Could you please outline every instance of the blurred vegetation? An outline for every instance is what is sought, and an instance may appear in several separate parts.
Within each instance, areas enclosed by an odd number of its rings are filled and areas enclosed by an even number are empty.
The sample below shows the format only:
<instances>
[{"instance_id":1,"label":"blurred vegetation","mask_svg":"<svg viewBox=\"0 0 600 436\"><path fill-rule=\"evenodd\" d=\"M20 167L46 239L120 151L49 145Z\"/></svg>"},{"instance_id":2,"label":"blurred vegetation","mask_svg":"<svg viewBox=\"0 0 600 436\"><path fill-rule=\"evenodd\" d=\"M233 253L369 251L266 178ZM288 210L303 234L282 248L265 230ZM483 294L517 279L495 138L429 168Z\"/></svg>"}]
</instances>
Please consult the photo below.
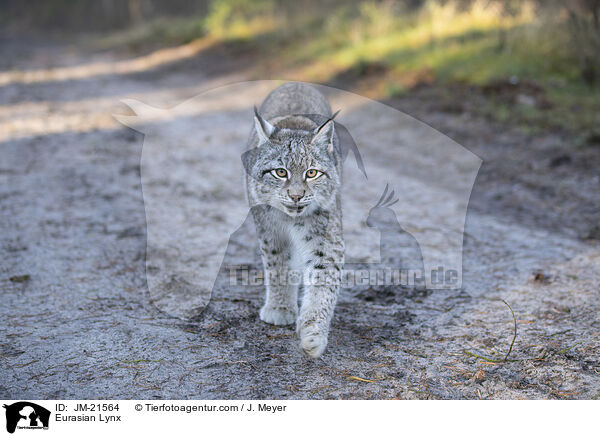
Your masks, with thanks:
<instances>
[{"instance_id":1,"label":"blurred vegetation","mask_svg":"<svg viewBox=\"0 0 600 436\"><path fill-rule=\"evenodd\" d=\"M104 5L111 14L118 9L125 18L118 20L96 18L114 32L100 40L103 47L124 46L135 49L150 45L170 45L183 44L202 38L224 45L235 44L251 51L256 58L256 77L284 77L353 87L375 98L393 98L409 95L417 91L434 93L445 106L467 107L493 118L518 124L527 131L554 128L574 135L579 145L600 143L600 0L578 0L567 2L556 0L421 0L399 1L387 0L354 2L303 0L218 0L190 1L172 0L168 3L148 0L94 2ZM81 3L68 0L44 1L46 11L37 18L31 18L30 14L3 13L3 19L30 19L32 25L44 28L55 10L73 7L72 16L78 16ZM3 0L8 6L21 3ZM64 21L75 20L68 14Z\"/></svg>"}]
</instances>

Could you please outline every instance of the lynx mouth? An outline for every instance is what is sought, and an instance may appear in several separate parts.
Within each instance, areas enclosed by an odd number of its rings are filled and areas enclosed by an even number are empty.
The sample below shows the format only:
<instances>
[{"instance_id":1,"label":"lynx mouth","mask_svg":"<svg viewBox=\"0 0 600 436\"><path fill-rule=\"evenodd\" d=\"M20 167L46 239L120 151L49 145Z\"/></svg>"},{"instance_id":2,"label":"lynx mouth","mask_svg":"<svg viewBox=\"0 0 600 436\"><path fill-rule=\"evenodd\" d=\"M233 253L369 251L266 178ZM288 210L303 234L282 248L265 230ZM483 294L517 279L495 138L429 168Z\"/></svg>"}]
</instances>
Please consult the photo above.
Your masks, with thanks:
<instances>
[{"instance_id":1,"label":"lynx mouth","mask_svg":"<svg viewBox=\"0 0 600 436\"><path fill-rule=\"evenodd\" d=\"M299 214L305 209L306 205L295 205L297 206L284 205L287 211L291 212L292 213Z\"/></svg>"}]
</instances>

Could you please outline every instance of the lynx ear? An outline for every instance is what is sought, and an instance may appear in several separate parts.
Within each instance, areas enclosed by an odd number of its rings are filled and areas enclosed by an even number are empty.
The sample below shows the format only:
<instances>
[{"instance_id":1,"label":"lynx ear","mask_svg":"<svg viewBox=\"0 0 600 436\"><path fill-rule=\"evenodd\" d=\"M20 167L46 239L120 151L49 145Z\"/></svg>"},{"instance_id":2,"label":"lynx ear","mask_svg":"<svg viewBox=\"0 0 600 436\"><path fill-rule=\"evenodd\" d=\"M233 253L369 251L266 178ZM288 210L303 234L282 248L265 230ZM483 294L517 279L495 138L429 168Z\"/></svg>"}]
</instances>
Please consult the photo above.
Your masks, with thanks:
<instances>
[{"instance_id":1,"label":"lynx ear","mask_svg":"<svg viewBox=\"0 0 600 436\"><path fill-rule=\"evenodd\" d=\"M259 138L259 144L270 141L268 140L274 132L276 128L267 121L262 118L258 113L256 106L254 108L255 117L254 115L255 127L256 131Z\"/></svg>"},{"instance_id":2,"label":"lynx ear","mask_svg":"<svg viewBox=\"0 0 600 436\"><path fill-rule=\"evenodd\" d=\"M333 117L326 122L317 128L313 131L314 135L311 144L319 146L327 147L327 151L332 154L333 150L333 140L335 131ZM337 113L333 116L337 115Z\"/></svg>"}]
</instances>

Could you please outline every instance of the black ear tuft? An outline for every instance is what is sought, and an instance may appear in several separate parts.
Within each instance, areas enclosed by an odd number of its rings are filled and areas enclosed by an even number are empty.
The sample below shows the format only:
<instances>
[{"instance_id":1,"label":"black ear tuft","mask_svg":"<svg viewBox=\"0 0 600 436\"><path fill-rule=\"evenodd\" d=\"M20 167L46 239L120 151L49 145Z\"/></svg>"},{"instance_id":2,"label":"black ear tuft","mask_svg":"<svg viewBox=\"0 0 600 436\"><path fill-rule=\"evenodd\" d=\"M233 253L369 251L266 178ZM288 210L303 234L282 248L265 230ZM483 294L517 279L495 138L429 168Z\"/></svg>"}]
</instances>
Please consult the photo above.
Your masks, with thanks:
<instances>
[{"instance_id":1,"label":"black ear tuft","mask_svg":"<svg viewBox=\"0 0 600 436\"><path fill-rule=\"evenodd\" d=\"M333 150L333 141L335 130L334 126L334 122L331 118L329 120L314 130L314 135L311 144L327 148L328 153L332 154Z\"/></svg>"},{"instance_id":2,"label":"black ear tuft","mask_svg":"<svg viewBox=\"0 0 600 436\"><path fill-rule=\"evenodd\" d=\"M329 122L334 120L341 110L340 108L338 111L337 111L330 117L312 132L316 135L329 123Z\"/></svg>"}]
</instances>

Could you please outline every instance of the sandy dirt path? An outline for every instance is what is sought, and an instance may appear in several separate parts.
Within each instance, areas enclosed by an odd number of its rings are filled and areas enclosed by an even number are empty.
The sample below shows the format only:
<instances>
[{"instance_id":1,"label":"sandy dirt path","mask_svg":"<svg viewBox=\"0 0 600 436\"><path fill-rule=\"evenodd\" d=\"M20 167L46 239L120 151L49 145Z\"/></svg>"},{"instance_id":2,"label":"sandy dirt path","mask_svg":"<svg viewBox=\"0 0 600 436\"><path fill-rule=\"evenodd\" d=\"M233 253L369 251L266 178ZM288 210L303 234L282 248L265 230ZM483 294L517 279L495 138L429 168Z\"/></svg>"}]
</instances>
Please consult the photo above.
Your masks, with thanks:
<instances>
[{"instance_id":1,"label":"sandy dirt path","mask_svg":"<svg viewBox=\"0 0 600 436\"><path fill-rule=\"evenodd\" d=\"M173 107L203 90L245 79L243 68L233 62L216 67L214 56L175 52L166 63L131 63L126 56L82 53L66 45L3 39L0 81L0 242L1 246L0 287L0 398L169 398L173 399L292 398L494 398L597 398L600 393L599 316L600 247L594 233L597 226L600 180L594 171L600 159L599 150L573 150L554 134L532 138L469 115L441 113L432 105L409 99L393 102L396 106L448 134L484 159L469 206L464 245L465 287L486 289L475 297L466 291L428 292L366 286L343 290L333 321L329 347L323 358L312 362L299 351L293 328L268 326L257 319L263 296L260 288L232 287L224 279L218 280L209 305L192 323L171 317L155 308L145 280L146 222L140 176L140 158L144 136L118 123L111 114L129 112L118 100L131 97L159 107ZM470 353L501 361L513 339L513 317L500 298L508 302L515 312L518 334L507 363L488 361ZM236 252L240 259L253 253L241 244ZM570 157L566 165L556 159L566 154ZM121 62L122 70L114 70L113 61ZM390 171L382 161L377 171Z\"/></svg>"}]
</instances>

